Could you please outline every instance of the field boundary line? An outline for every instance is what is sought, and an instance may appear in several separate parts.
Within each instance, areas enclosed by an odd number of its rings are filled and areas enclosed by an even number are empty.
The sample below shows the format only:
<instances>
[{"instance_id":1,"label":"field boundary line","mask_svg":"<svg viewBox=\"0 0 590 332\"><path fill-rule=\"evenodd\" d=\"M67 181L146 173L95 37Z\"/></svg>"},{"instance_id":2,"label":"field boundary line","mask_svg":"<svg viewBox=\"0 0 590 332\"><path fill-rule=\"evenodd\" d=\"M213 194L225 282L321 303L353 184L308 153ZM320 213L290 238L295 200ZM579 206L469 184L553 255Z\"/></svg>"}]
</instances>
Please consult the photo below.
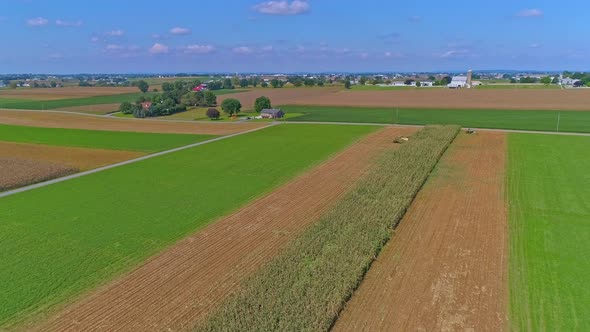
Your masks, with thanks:
<instances>
[{"instance_id":1,"label":"field boundary line","mask_svg":"<svg viewBox=\"0 0 590 332\"><path fill-rule=\"evenodd\" d=\"M215 138L167 150L158 152L140 157L109 165L94 169L46 181L15 189L3 192L0 193L0 198L11 196L20 193L47 186L92 174L130 164L180 151L218 141L257 131L277 125L279 123L270 123L269 125L241 132Z\"/></svg>"},{"instance_id":2,"label":"field boundary line","mask_svg":"<svg viewBox=\"0 0 590 332\"><path fill-rule=\"evenodd\" d=\"M275 121L274 123L297 124L316 124L339 125L355 125L378 126L408 127L417 127L419 128L431 125L441 125L435 123L423 125L401 124L375 123L344 122L333 122L311 121ZM590 136L590 133L574 132L566 132L525 130L513 129L489 128L466 127L462 127L461 130L472 129L478 131L490 131L512 133L537 134L557 135L572 136Z\"/></svg>"},{"instance_id":3,"label":"field boundary line","mask_svg":"<svg viewBox=\"0 0 590 332\"><path fill-rule=\"evenodd\" d=\"M77 115L93 117L97 118L110 119L133 121L147 121L160 122L183 123L208 124L218 125L229 124L241 125L245 123L262 123L260 124L273 123L271 122L221 122L202 120L193 120L171 119L161 119L161 117L149 118L137 119L139 118L118 117L111 115L112 113L102 115L98 114L75 112L56 110L42 110L20 109L15 109L1 108L0 106L0 112L4 111L17 112L45 113L56 113L70 115Z\"/></svg>"}]
</instances>

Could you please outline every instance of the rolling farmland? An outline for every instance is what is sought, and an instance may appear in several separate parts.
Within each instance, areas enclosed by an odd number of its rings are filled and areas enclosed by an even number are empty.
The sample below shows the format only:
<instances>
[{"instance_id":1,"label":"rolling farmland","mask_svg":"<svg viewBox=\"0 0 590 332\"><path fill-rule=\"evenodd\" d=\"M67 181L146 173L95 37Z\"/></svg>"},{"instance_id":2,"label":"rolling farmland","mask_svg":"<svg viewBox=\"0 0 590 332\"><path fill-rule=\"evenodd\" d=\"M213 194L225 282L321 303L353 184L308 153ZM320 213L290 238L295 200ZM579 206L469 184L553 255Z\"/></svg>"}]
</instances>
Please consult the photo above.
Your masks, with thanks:
<instances>
[{"instance_id":1,"label":"rolling farmland","mask_svg":"<svg viewBox=\"0 0 590 332\"><path fill-rule=\"evenodd\" d=\"M165 121L146 119L125 119L110 117L103 117L55 112L0 110L0 123L14 125L39 127L81 129L92 130L114 131L137 132L160 133L195 134L212 135L227 135L267 126L263 123L218 123L213 121L206 123L196 123Z\"/></svg>"},{"instance_id":2,"label":"rolling farmland","mask_svg":"<svg viewBox=\"0 0 590 332\"><path fill-rule=\"evenodd\" d=\"M240 282L267 262L336 203L361 178L375 165L377 157L385 151L400 148L391 142L392 136L413 134L417 128L384 128L363 138L325 162L231 214L190 235L149 260L139 268L99 289L95 292L65 308L37 328L44 331L63 331L74 327L90 331L98 327L109 330L120 329L149 330L178 330L187 329L210 314L219 304L236 290Z\"/></svg>"},{"instance_id":3,"label":"rolling farmland","mask_svg":"<svg viewBox=\"0 0 590 332\"><path fill-rule=\"evenodd\" d=\"M255 132L108 170L0 199L0 250L5 267L0 272L0 324L4 325L21 321L41 310L51 309L83 292L131 269L169 245L274 188L377 128L371 127L280 125Z\"/></svg>"},{"instance_id":4,"label":"rolling farmland","mask_svg":"<svg viewBox=\"0 0 590 332\"><path fill-rule=\"evenodd\" d=\"M206 323L199 326L196 331L263 331L276 330L280 331L325 330L329 329L345 302L359 284L374 258L391 235L392 229L399 221L440 157L457 133L458 127L431 127L423 130L412 136L410 141L398 149L385 153L376 168L314 225L305 232L271 262L246 281L239 292L223 304L217 312L210 317ZM408 163L414 167L406 167Z\"/></svg>"},{"instance_id":5,"label":"rolling farmland","mask_svg":"<svg viewBox=\"0 0 590 332\"><path fill-rule=\"evenodd\" d=\"M131 132L71 129L31 127L7 125L0 125L0 141L42 144L62 146L69 146L93 148L147 152L155 152L169 149L213 138L213 136L206 135L174 134L145 133Z\"/></svg>"},{"instance_id":6,"label":"rolling farmland","mask_svg":"<svg viewBox=\"0 0 590 332\"><path fill-rule=\"evenodd\" d=\"M508 129L521 130L556 131L559 123L559 131L568 132L590 132L590 111L561 111L539 110L497 110L475 109L418 109L396 108L372 108L305 106L296 106L292 105L281 107L288 112L305 113L305 115L288 119L288 121L347 122L424 125L429 124L458 124L464 127Z\"/></svg>"},{"instance_id":7,"label":"rolling farmland","mask_svg":"<svg viewBox=\"0 0 590 332\"><path fill-rule=\"evenodd\" d=\"M334 326L334 331L480 331L484 330L501 331L508 329L508 243L505 189L506 134L484 132L472 135L460 134L444 156L400 223L393 236L378 257Z\"/></svg>"},{"instance_id":8,"label":"rolling farmland","mask_svg":"<svg viewBox=\"0 0 590 332\"><path fill-rule=\"evenodd\" d=\"M509 143L509 165L508 184L510 227L510 305L512 329L520 331L535 330L560 331L589 330L590 320L587 314L590 310L590 289L587 284L590 277L590 260L589 254L590 222L590 179L588 172L590 161L588 151L590 137L555 137L543 135L510 134Z\"/></svg>"}]
</instances>

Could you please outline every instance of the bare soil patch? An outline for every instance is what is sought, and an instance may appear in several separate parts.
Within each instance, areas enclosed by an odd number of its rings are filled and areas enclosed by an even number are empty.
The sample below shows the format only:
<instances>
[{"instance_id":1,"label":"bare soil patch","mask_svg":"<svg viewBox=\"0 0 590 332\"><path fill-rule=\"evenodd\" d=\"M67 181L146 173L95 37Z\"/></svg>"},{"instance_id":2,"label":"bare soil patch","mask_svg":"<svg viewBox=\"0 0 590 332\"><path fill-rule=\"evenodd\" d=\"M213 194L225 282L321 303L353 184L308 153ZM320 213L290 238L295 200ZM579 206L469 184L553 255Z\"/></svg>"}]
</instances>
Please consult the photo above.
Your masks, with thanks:
<instances>
[{"instance_id":1,"label":"bare soil patch","mask_svg":"<svg viewBox=\"0 0 590 332\"><path fill-rule=\"evenodd\" d=\"M256 98L262 95L268 96L274 105L301 105L379 107L458 109L515 109L538 110L579 110L590 111L590 89L546 90L522 89L518 90L490 89L462 89L458 90L444 89L418 89L383 91L340 91L328 88L293 88L289 89L261 89L223 96L219 99L230 98L238 98L246 108L251 108Z\"/></svg>"},{"instance_id":2,"label":"bare soil patch","mask_svg":"<svg viewBox=\"0 0 590 332\"><path fill-rule=\"evenodd\" d=\"M37 328L44 331L126 331L130 330L153 331L190 329L196 322L205 317L229 295L239 287L240 281L268 261L308 226L314 222L354 185L371 168L373 157L386 149L397 148L392 142L394 136L407 135L416 132L416 128L398 128L388 127L363 139L319 166L245 207L181 241L165 251L149 260L142 266L66 307Z\"/></svg>"},{"instance_id":3,"label":"bare soil patch","mask_svg":"<svg viewBox=\"0 0 590 332\"><path fill-rule=\"evenodd\" d=\"M507 270L507 221L504 194L506 139L504 134L487 132L474 135L461 134L442 159L428 183L418 195L389 242L372 265L365 278L336 323L334 331L500 331L508 329L507 318L508 289Z\"/></svg>"},{"instance_id":4,"label":"bare soil patch","mask_svg":"<svg viewBox=\"0 0 590 332\"><path fill-rule=\"evenodd\" d=\"M0 123L18 125L38 127L65 128L96 130L140 132L173 133L222 135L233 134L269 125L264 123L223 123L179 122L145 119L128 119L112 117L100 117L71 114L36 111L26 111L0 110Z\"/></svg>"},{"instance_id":5,"label":"bare soil patch","mask_svg":"<svg viewBox=\"0 0 590 332\"><path fill-rule=\"evenodd\" d=\"M62 165L66 167L82 170L87 170L139 157L146 154L140 152L113 150L95 149L54 146L35 144L4 142L0 141L0 158L15 158L39 162L43 162Z\"/></svg>"},{"instance_id":6,"label":"bare soil patch","mask_svg":"<svg viewBox=\"0 0 590 332\"><path fill-rule=\"evenodd\" d=\"M63 165L40 161L34 161L16 158L6 157L0 156L0 191L3 191L59 177L75 173L79 170Z\"/></svg>"},{"instance_id":7,"label":"bare soil patch","mask_svg":"<svg viewBox=\"0 0 590 332\"><path fill-rule=\"evenodd\" d=\"M100 104L96 105L78 106L60 108L54 109L60 111L81 113L103 115L117 111L121 105L118 103L114 104Z\"/></svg>"},{"instance_id":8,"label":"bare soil patch","mask_svg":"<svg viewBox=\"0 0 590 332\"><path fill-rule=\"evenodd\" d=\"M52 100L76 98L121 94L139 92L139 90L135 87L64 87L62 88L27 88L9 89L0 91L0 98L8 98L32 100Z\"/></svg>"},{"instance_id":9,"label":"bare soil patch","mask_svg":"<svg viewBox=\"0 0 590 332\"><path fill-rule=\"evenodd\" d=\"M253 110L253 106L256 99L261 96L266 96L271 99L273 106L292 104L314 104L307 101L311 100L324 100L328 101L333 100L340 90L339 88L278 88L276 89L268 88L256 89L245 92L218 96L218 102L220 105L222 101L229 98L236 98L240 101L244 110Z\"/></svg>"}]
</instances>

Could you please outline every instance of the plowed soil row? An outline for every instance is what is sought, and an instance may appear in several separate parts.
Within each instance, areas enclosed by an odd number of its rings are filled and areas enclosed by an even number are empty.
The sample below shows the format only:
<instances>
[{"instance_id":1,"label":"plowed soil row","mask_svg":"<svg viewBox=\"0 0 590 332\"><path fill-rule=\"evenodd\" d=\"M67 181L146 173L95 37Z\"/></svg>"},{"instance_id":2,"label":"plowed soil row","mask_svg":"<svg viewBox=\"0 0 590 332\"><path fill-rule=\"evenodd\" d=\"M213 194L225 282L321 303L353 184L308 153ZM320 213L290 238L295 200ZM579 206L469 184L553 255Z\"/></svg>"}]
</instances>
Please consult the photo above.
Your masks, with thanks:
<instances>
[{"instance_id":1,"label":"plowed soil row","mask_svg":"<svg viewBox=\"0 0 590 332\"><path fill-rule=\"evenodd\" d=\"M155 331L188 329L209 313L237 288L241 280L273 257L304 229L316 220L353 186L360 177L371 167L373 158L382 151L397 147L392 142L393 136L412 134L416 129L410 128L395 128L389 127L370 135L324 163L260 199L185 239L148 261L142 266L123 277L108 284L67 307L36 328L43 331Z\"/></svg>"},{"instance_id":2,"label":"plowed soil row","mask_svg":"<svg viewBox=\"0 0 590 332\"><path fill-rule=\"evenodd\" d=\"M58 164L40 161L33 161L16 158L0 156L0 191L7 190L59 177L64 176L77 172L77 169Z\"/></svg>"},{"instance_id":3,"label":"plowed soil row","mask_svg":"<svg viewBox=\"0 0 590 332\"><path fill-rule=\"evenodd\" d=\"M0 110L0 123L18 125L38 127L67 128L97 130L123 131L138 132L173 133L224 135L237 133L261 127L269 124L259 123L201 123L179 122L139 119L123 119L111 117L97 117L81 115L49 112L21 111Z\"/></svg>"},{"instance_id":4,"label":"plowed soil row","mask_svg":"<svg viewBox=\"0 0 590 332\"><path fill-rule=\"evenodd\" d=\"M288 89L261 89L219 97L220 99L229 98L238 98L246 108L254 103L255 98L266 94L272 101L273 105L288 105L351 106L412 108L456 109L515 109L538 110L579 110L590 111L590 106L587 102L590 98L590 89L548 90L502 90L498 89L492 90L466 89L457 90L445 89L422 89L379 91L337 91L327 88L292 88Z\"/></svg>"},{"instance_id":5,"label":"plowed soil row","mask_svg":"<svg viewBox=\"0 0 590 332\"><path fill-rule=\"evenodd\" d=\"M506 140L503 133L481 133L476 135L460 135L441 161L431 179L419 194L396 230L395 234L372 265L360 287L354 294L335 326L334 331L501 331L507 329L508 284L507 279L507 222L504 192Z\"/></svg>"},{"instance_id":6,"label":"plowed soil row","mask_svg":"<svg viewBox=\"0 0 590 332\"><path fill-rule=\"evenodd\" d=\"M103 115L117 111L121 105L118 103L114 104L99 104L95 105L77 106L68 107L60 108L54 110L61 111L81 113L100 115Z\"/></svg>"},{"instance_id":7,"label":"plowed soil row","mask_svg":"<svg viewBox=\"0 0 590 332\"><path fill-rule=\"evenodd\" d=\"M22 143L4 142L0 141L0 158L16 158L63 165L67 167L74 168L81 170L86 170L103 166L139 157L146 154L139 152L114 150L94 149L67 147Z\"/></svg>"},{"instance_id":8,"label":"plowed soil row","mask_svg":"<svg viewBox=\"0 0 590 332\"><path fill-rule=\"evenodd\" d=\"M121 94L139 92L139 90L135 87L64 87L62 88L31 88L9 89L0 91L0 98L8 98L30 100L52 100L76 98Z\"/></svg>"}]
</instances>

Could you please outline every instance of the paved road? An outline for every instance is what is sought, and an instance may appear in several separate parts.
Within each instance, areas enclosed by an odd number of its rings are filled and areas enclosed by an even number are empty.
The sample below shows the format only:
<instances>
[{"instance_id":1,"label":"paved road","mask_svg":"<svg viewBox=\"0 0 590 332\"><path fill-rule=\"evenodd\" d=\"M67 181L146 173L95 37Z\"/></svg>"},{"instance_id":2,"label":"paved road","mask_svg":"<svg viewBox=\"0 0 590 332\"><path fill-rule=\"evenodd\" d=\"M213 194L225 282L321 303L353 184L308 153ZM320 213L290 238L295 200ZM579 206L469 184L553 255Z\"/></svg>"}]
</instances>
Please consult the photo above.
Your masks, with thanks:
<instances>
[{"instance_id":1,"label":"paved road","mask_svg":"<svg viewBox=\"0 0 590 332\"><path fill-rule=\"evenodd\" d=\"M0 193L0 198L9 196L34 189L69 180L95 173L114 168L157 157L183 150L218 141L245 134L253 132L277 125L277 123L269 123L269 125L238 133L220 137L172 149L155 153L137 158L106 166L83 172L78 173L68 176L46 181Z\"/></svg>"}]
</instances>

